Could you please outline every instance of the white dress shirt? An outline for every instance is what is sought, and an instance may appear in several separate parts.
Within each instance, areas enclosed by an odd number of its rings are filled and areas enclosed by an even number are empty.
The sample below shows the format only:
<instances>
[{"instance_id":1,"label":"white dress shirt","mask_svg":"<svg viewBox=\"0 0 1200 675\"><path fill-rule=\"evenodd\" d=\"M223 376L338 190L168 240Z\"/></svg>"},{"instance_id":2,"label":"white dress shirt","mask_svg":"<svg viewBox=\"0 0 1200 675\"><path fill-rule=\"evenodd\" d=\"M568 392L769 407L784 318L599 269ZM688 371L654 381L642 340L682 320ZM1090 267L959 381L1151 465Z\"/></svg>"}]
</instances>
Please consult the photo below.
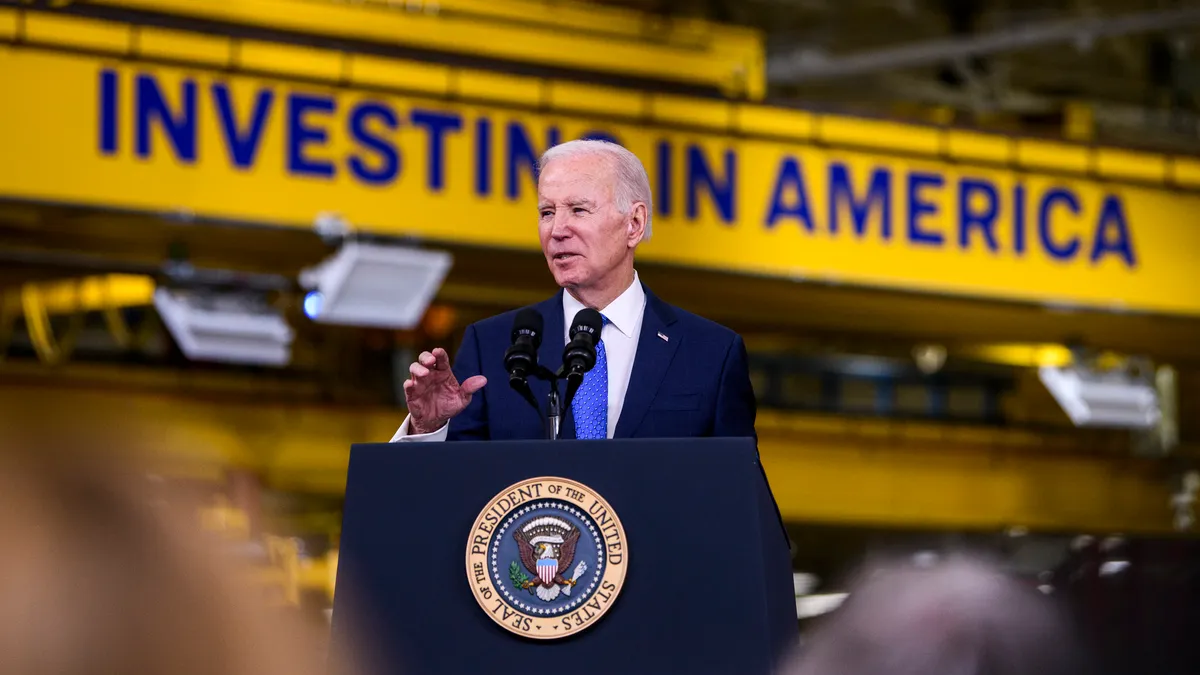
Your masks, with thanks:
<instances>
[{"instance_id":1,"label":"white dress shirt","mask_svg":"<svg viewBox=\"0 0 1200 675\"><path fill-rule=\"evenodd\" d=\"M608 370L608 394L607 437L612 439L621 413L635 358L646 305L646 296L635 270L633 283L617 298L600 312L609 322L603 327L601 337L604 343ZM433 432L422 434L410 433L411 417L407 417L390 441L445 441L448 434L448 424ZM563 292L563 346L569 342L570 325L575 316L585 306L568 292Z\"/></svg>"}]
</instances>

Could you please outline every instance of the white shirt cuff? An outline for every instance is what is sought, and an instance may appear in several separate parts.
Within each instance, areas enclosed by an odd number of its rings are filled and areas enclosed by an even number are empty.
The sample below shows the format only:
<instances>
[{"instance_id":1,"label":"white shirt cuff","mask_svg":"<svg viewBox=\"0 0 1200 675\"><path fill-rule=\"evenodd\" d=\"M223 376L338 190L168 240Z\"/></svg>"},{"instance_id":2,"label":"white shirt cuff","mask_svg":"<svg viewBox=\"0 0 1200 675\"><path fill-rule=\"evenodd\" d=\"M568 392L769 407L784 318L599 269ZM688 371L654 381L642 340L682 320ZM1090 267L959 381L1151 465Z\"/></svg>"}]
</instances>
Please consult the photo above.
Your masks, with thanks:
<instances>
[{"instance_id":1,"label":"white shirt cuff","mask_svg":"<svg viewBox=\"0 0 1200 675\"><path fill-rule=\"evenodd\" d=\"M446 441L448 436L448 423L435 431L423 434L415 434L411 432L411 416L407 416L391 440L392 443L401 442L427 442Z\"/></svg>"}]
</instances>

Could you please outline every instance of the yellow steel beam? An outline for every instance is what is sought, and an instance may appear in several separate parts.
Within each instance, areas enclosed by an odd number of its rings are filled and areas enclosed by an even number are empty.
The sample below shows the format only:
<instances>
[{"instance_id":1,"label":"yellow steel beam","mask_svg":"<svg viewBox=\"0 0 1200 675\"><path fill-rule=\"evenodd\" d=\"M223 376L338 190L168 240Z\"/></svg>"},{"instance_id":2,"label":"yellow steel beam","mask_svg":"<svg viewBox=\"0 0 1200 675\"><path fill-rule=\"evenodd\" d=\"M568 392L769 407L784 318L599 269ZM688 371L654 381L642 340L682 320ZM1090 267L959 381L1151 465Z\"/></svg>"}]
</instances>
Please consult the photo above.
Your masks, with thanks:
<instances>
[{"instance_id":1,"label":"yellow steel beam","mask_svg":"<svg viewBox=\"0 0 1200 675\"><path fill-rule=\"evenodd\" d=\"M719 87L729 95L761 99L765 91L765 65L762 40L754 31L693 21L654 26L648 16L599 11L582 4L563 3L552 10L537 2L462 2L443 10L415 12L378 3L339 3L308 0L240 0L236 2L212 2L208 0L96 0L91 3L141 10L342 39L360 39L481 57L631 76L655 78Z\"/></svg>"},{"instance_id":2,"label":"yellow steel beam","mask_svg":"<svg viewBox=\"0 0 1200 675\"><path fill-rule=\"evenodd\" d=\"M241 54L250 54L255 71L372 90L382 87L449 98L539 107L559 115L590 114L667 127L694 127L722 133L844 148L898 152L940 160L1009 165L1033 172L1065 173L1111 180L1159 184L1172 188L1200 189L1200 159L1178 154L1142 152L1034 138L1014 138L1007 135L806 112L733 101L718 102L563 81L490 72L312 48L300 48L238 38L148 27L135 31L132 25L73 16L64 16L0 7L0 40L11 39L20 24L24 43L93 51L129 58L163 58L203 67L245 70ZM344 8L335 5L287 15L286 7L301 0L250 0L214 4L205 0L98 0L102 3L162 11L187 11L199 16L271 25L267 14L257 14L260 3L280 14L280 26L296 28L299 23L313 30L337 24ZM566 44L519 41L526 49L548 49L539 58L562 57L564 64L605 53L633 68L661 67L685 77L712 77L713 69L697 56L657 59L608 46L585 50L573 35ZM472 40L451 31L450 42L493 48L506 42L477 32ZM360 26L372 36L388 22L371 20ZM413 33L446 36L446 31L423 29ZM297 62L313 65L297 73Z\"/></svg>"},{"instance_id":3,"label":"yellow steel beam","mask_svg":"<svg viewBox=\"0 0 1200 675\"><path fill-rule=\"evenodd\" d=\"M1076 431L1053 434L783 414L763 411L758 427L762 457L782 512L789 521L864 523L892 526L996 529L1019 525L1035 530L1152 533L1170 532L1169 479L1163 463L1129 458L1120 440ZM350 443L388 440L403 417L403 410L353 410L277 404L248 405L194 398L174 398L138 393L3 385L0 394L0 437L39 424L44 428L86 428L99 449L131 447L155 453L164 465L176 464L194 471L197 466L237 466L259 471L274 488L335 493L343 491Z\"/></svg>"},{"instance_id":4,"label":"yellow steel beam","mask_svg":"<svg viewBox=\"0 0 1200 675\"><path fill-rule=\"evenodd\" d=\"M1040 434L945 427L936 425L830 420L819 426L800 422L803 418L764 413L758 426L761 455L782 513L789 521L997 530L1015 525L1043 531L1164 533L1172 531L1169 478L1162 463L1129 457L1118 445L1107 452L1081 449L1088 437L1074 432L1055 439Z\"/></svg>"}]
</instances>

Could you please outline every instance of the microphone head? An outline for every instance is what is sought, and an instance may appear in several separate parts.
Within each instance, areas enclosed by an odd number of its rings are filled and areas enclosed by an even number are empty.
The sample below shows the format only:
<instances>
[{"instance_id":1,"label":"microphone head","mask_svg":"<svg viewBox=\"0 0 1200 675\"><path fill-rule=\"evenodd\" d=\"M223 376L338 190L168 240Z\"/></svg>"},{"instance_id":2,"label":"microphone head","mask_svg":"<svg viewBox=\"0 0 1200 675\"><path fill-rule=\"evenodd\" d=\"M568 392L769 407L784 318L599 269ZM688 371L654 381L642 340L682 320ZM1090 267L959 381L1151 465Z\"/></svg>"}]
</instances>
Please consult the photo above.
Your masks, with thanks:
<instances>
[{"instance_id":1,"label":"microphone head","mask_svg":"<svg viewBox=\"0 0 1200 675\"><path fill-rule=\"evenodd\" d=\"M603 320L601 315L597 310L589 308L584 308L576 314L570 328L569 335L573 341L579 333L586 333L591 336L592 343L599 341L603 324Z\"/></svg>"},{"instance_id":2,"label":"microphone head","mask_svg":"<svg viewBox=\"0 0 1200 675\"><path fill-rule=\"evenodd\" d=\"M534 349L539 348L542 337L544 322L542 315L536 310L532 308L524 308L518 311L514 319L511 337L512 342L516 342L519 337L526 336L531 340Z\"/></svg>"}]
</instances>

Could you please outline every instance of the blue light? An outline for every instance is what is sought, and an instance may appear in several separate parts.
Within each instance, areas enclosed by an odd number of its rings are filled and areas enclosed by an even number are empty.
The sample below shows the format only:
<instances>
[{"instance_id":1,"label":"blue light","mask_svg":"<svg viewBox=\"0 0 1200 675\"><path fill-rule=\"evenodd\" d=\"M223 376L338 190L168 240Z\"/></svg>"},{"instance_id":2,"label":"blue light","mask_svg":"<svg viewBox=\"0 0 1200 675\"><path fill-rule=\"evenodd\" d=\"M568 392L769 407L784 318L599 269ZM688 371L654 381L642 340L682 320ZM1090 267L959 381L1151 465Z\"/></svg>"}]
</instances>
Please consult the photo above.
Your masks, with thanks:
<instances>
[{"instance_id":1,"label":"blue light","mask_svg":"<svg viewBox=\"0 0 1200 675\"><path fill-rule=\"evenodd\" d=\"M323 302L323 294L318 291L310 291L305 296L303 304L304 312L309 319L316 319L320 313Z\"/></svg>"}]
</instances>

